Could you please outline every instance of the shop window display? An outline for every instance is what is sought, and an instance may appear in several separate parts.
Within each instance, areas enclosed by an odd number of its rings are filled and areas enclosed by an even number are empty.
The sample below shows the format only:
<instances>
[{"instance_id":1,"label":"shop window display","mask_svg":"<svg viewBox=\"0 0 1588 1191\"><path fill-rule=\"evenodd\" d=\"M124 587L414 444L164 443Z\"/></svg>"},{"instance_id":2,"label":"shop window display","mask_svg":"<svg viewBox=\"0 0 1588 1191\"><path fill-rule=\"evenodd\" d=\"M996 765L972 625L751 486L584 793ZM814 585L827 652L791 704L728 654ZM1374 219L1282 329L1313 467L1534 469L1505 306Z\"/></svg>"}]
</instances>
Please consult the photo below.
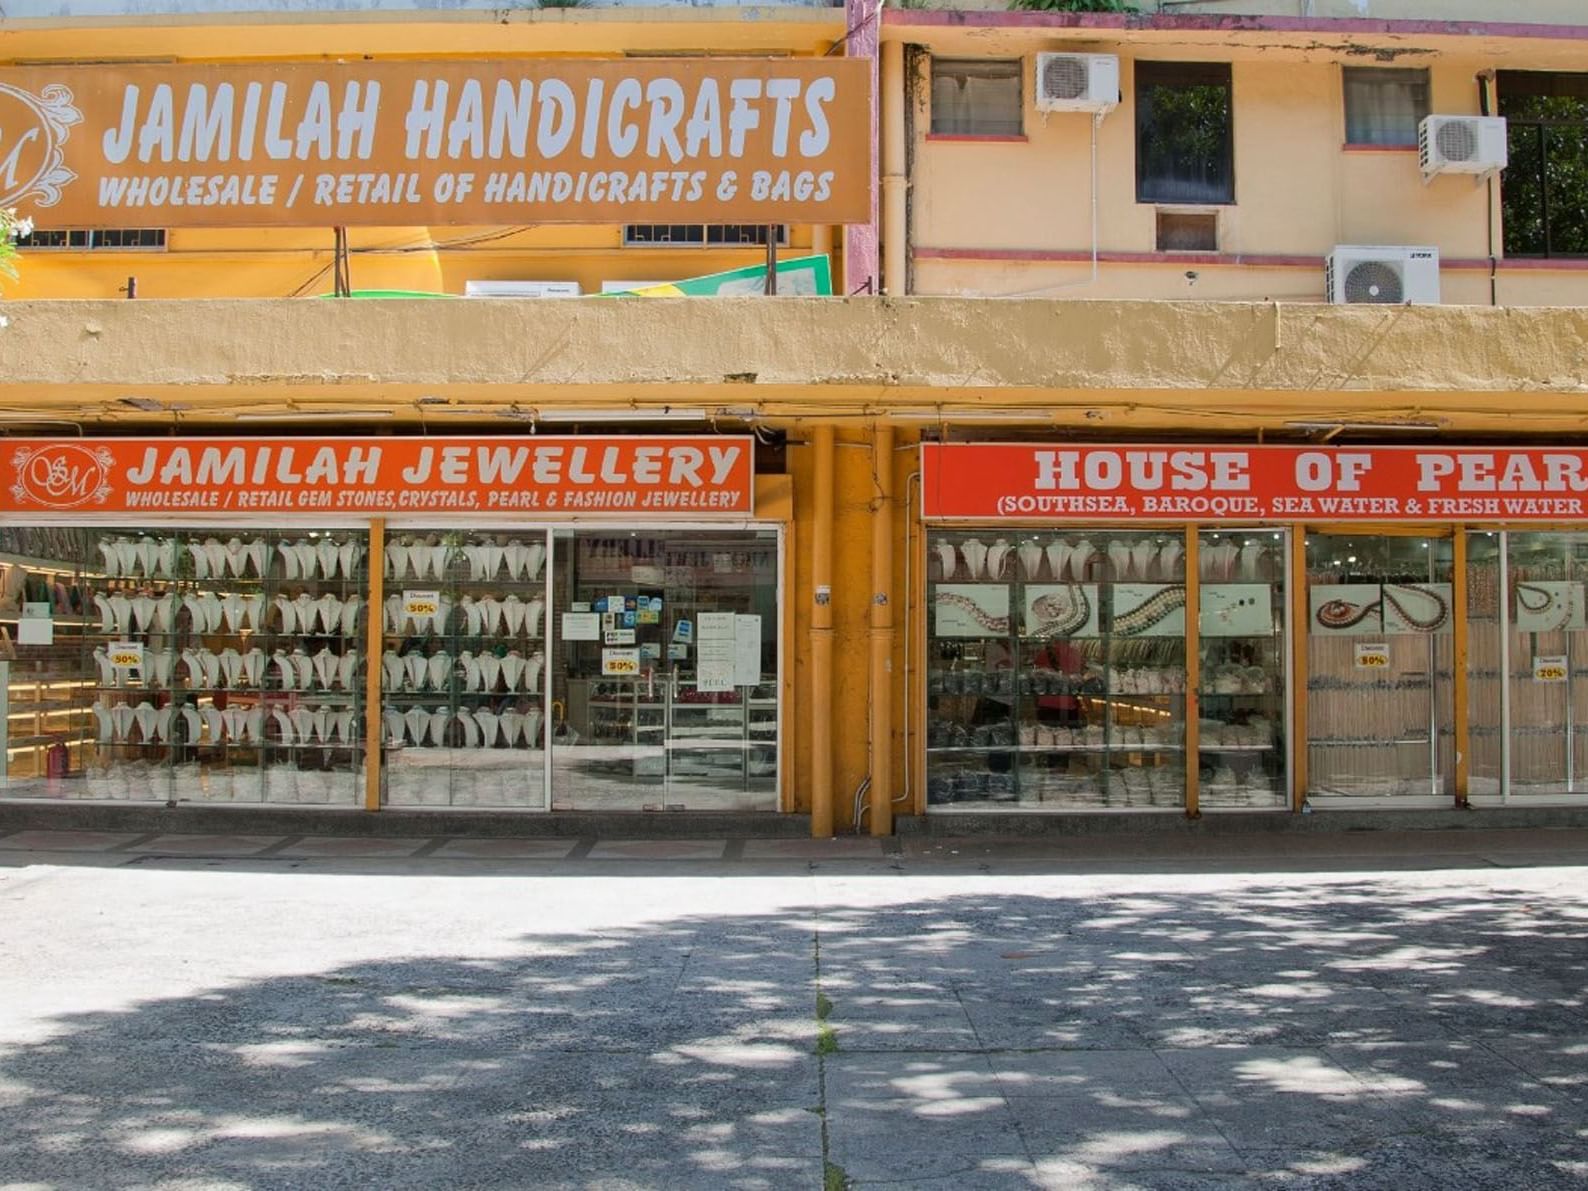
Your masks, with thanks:
<instances>
[{"instance_id":1,"label":"shop window display","mask_svg":"<svg viewBox=\"0 0 1588 1191\"><path fill-rule=\"evenodd\" d=\"M680 530L614 533L609 530L558 531L555 538L552 772L553 809L676 810L776 810L779 755L778 622L779 542L776 530Z\"/></svg>"},{"instance_id":2,"label":"shop window display","mask_svg":"<svg viewBox=\"0 0 1588 1191\"><path fill-rule=\"evenodd\" d=\"M1047 809L1184 807L1185 621L1184 538L1176 532L1069 532L1061 530L1001 536L970 532L934 533L928 538L927 783L929 805L967 807L1010 805Z\"/></svg>"},{"instance_id":3,"label":"shop window display","mask_svg":"<svg viewBox=\"0 0 1588 1191\"><path fill-rule=\"evenodd\" d=\"M1309 798L1449 797L1454 787L1454 746L1452 686L1452 551L1450 539L1418 536L1309 534L1306 545L1308 581L1308 756Z\"/></svg>"},{"instance_id":4,"label":"shop window display","mask_svg":"<svg viewBox=\"0 0 1588 1191\"><path fill-rule=\"evenodd\" d=\"M548 544L547 532L477 532L452 530L392 530L385 547L384 647L382 657L382 735L386 751L385 800L392 806L545 807L544 639Z\"/></svg>"},{"instance_id":5,"label":"shop window display","mask_svg":"<svg viewBox=\"0 0 1588 1191\"><path fill-rule=\"evenodd\" d=\"M5 607L0 609L16 651L7 688L7 793L145 800L351 804L361 795L365 760L363 694L367 535L357 530L275 532L134 528L56 529L9 529L4 543Z\"/></svg>"},{"instance_id":6,"label":"shop window display","mask_svg":"<svg viewBox=\"0 0 1588 1191\"><path fill-rule=\"evenodd\" d=\"M1468 534L1470 759L1469 792L1474 796L1565 796L1582 793L1588 754L1588 627L1584 593L1588 575L1588 534L1544 532L1489 532Z\"/></svg>"},{"instance_id":7,"label":"shop window display","mask_svg":"<svg viewBox=\"0 0 1588 1191\"><path fill-rule=\"evenodd\" d=\"M1199 536L1200 618L1199 806L1209 811L1224 808L1285 808L1290 802L1286 778L1287 670L1286 535L1271 530L1203 531Z\"/></svg>"}]
</instances>

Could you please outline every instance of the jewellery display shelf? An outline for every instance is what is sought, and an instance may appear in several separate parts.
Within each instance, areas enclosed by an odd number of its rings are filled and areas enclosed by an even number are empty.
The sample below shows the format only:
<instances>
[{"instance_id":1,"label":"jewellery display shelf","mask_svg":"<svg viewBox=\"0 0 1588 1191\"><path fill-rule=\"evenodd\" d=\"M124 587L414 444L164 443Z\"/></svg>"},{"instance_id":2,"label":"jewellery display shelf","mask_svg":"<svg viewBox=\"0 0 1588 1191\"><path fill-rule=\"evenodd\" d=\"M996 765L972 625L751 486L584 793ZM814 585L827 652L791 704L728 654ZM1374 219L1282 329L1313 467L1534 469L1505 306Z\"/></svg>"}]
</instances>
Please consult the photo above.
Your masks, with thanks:
<instances>
[{"instance_id":1,"label":"jewellery display shelf","mask_svg":"<svg viewBox=\"0 0 1588 1191\"><path fill-rule=\"evenodd\" d=\"M735 688L732 692L699 692L693 681L677 678L668 688L666 742L668 773L671 778L716 783L736 779L746 790L759 779L776 778L777 733L777 701L774 680L763 674L760 686Z\"/></svg>"},{"instance_id":2,"label":"jewellery display shelf","mask_svg":"<svg viewBox=\"0 0 1588 1191\"><path fill-rule=\"evenodd\" d=\"M0 659L0 794L15 796L71 796L83 793L81 778L86 749L91 751L95 678L81 669L85 653L83 636L90 619L82 613L85 605L91 608L93 588L75 560L87 546L78 530L56 529L34 532L11 526L0 531L0 624L12 643L13 660ZM48 604L53 640L48 645L20 643L19 623L25 604ZM52 778L48 755L55 748L65 749L65 763ZM59 550L65 557L42 557L42 551Z\"/></svg>"},{"instance_id":3,"label":"jewellery display shelf","mask_svg":"<svg viewBox=\"0 0 1588 1191\"><path fill-rule=\"evenodd\" d=\"M545 664L547 536L544 531L487 533L418 530L392 533L384 548L383 654L381 658L382 734L387 760L384 801L391 806L460 806L541 808L545 800Z\"/></svg>"},{"instance_id":4,"label":"jewellery display shelf","mask_svg":"<svg viewBox=\"0 0 1588 1191\"><path fill-rule=\"evenodd\" d=\"M929 806L1014 805L1044 809L1173 808L1184 806L1184 731L1185 693L1183 543L1173 534L1114 534L1093 541L1076 535L1044 533L985 541L972 533L940 533L928 542L927 786Z\"/></svg>"},{"instance_id":5,"label":"jewellery display shelf","mask_svg":"<svg viewBox=\"0 0 1588 1191\"><path fill-rule=\"evenodd\" d=\"M1449 620L1449 541L1365 536L1356 539L1308 539L1308 762L1309 798L1348 799L1444 797L1454 769L1452 681L1453 648ZM1383 645L1388 657L1363 656L1358 647ZM1341 566L1319 565L1326 555L1341 560Z\"/></svg>"},{"instance_id":6,"label":"jewellery display shelf","mask_svg":"<svg viewBox=\"0 0 1588 1191\"><path fill-rule=\"evenodd\" d=\"M363 631L367 612L367 536L355 530L228 533L223 530L148 532L108 529L92 534L97 578L85 671L94 675L92 754L86 765L86 797L353 805L360 796L365 759Z\"/></svg>"},{"instance_id":7,"label":"jewellery display shelf","mask_svg":"<svg viewBox=\"0 0 1588 1191\"><path fill-rule=\"evenodd\" d=\"M1235 809L1283 809L1289 806L1285 763L1286 687L1286 559L1283 535L1256 531L1204 531L1198 544L1202 575L1199 644L1199 808L1206 810Z\"/></svg>"}]
</instances>

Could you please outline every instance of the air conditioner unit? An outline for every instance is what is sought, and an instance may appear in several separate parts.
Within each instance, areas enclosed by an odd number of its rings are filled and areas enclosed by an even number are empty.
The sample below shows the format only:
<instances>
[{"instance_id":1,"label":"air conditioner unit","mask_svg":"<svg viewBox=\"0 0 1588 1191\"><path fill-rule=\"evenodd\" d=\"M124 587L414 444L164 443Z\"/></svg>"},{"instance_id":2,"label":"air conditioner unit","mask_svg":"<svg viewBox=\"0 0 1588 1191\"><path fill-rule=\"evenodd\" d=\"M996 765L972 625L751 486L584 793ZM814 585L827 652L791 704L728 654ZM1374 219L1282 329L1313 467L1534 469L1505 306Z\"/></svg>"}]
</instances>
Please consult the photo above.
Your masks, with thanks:
<instances>
[{"instance_id":1,"label":"air conditioner unit","mask_svg":"<svg viewBox=\"0 0 1588 1191\"><path fill-rule=\"evenodd\" d=\"M1339 304L1438 304L1440 300L1439 256L1437 247L1336 246L1326 259L1326 288L1329 302Z\"/></svg>"},{"instance_id":2,"label":"air conditioner unit","mask_svg":"<svg viewBox=\"0 0 1588 1191\"><path fill-rule=\"evenodd\" d=\"M493 280L468 280L465 284L465 296L485 298L560 298L581 296L582 291L579 283L568 281L515 281Z\"/></svg>"},{"instance_id":3,"label":"air conditioner unit","mask_svg":"<svg viewBox=\"0 0 1588 1191\"><path fill-rule=\"evenodd\" d=\"M1430 115L1419 124L1419 149L1421 169L1425 179L1443 173L1484 174L1505 168L1508 161L1506 120L1502 117Z\"/></svg>"},{"instance_id":4,"label":"air conditioner unit","mask_svg":"<svg viewBox=\"0 0 1588 1191\"><path fill-rule=\"evenodd\" d=\"M1119 99L1119 59L1116 55L1059 53L1038 53L1036 57L1033 93L1037 110L1045 112L1063 111L1105 113L1117 106Z\"/></svg>"}]
</instances>

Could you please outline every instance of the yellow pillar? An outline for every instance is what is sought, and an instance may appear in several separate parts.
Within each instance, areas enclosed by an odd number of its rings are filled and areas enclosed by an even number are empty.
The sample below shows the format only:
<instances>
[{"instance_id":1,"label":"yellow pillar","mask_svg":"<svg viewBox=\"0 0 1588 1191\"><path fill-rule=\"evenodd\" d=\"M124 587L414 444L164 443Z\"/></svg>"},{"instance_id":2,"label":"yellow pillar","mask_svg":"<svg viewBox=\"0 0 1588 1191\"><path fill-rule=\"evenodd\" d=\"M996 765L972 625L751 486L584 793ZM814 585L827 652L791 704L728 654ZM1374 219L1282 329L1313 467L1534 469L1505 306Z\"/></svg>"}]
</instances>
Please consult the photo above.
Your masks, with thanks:
<instances>
[{"instance_id":1,"label":"yellow pillar","mask_svg":"<svg viewBox=\"0 0 1588 1191\"><path fill-rule=\"evenodd\" d=\"M1464 527L1456 526L1453 531L1452 550L1452 595L1451 599L1454 757L1454 801L1458 807L1468 804L1470 779L1469 655L1467 557L1467 534ZM1503 681L1509 682L1509 675L1504 675Z\"/></svg>"},{"instance_id":2,"label":"yellow pillar","mask_svg":"<svg viewBox=\"0 0 1588 1191\"><path fill-rule=\"evenodd\" d=\"M1300 812L1307 797L1309 756L1308 695L1307 680L1309 661L1310 609L1306 560L1306 526L1296 523L1290 530L1290 598L1291 636L1293 651L1291 662L1292 708L1293 721L1290 730L1293 795L1292 811Z\"/></svg>"},{"instance_id":3,"label":"yellow pillar","mask_svg":"<svg viewBox=\"0 0 1588 1191\"><path fill-rule=\"evenodd\" d=\"M1184 749L1185 777L1185 809L1188 818L1199 819L1200 745L1199 739L1201 672L1200 645L1200 547L1199 526L1192 524L1185 528L1183 565L1185 569L1185 637L1186 677Z\"/></svg>"},{"instance_id":4,"label":"yellow pillar","mask_svg":"<svg viewBox=\"0 0 1588 1191\"><path fill-rule=\"evenodd\" d=\"M893 596L894 431L891 425L880 422L873 426L872 458L875 493L872 511L872 596L870 614L870 823L873 836L892 835L893 705L894 698L892 661L894 645Z\"/></svg>"},{"instance_id":5,"label":"yellow pillar","mask_svg":"<svg viewBox=\"0 0 1588 1191\"><path fill-rule=\"evenodd\" d=\"M382 733L381 681L384 644L384 519L376 518L369 522L367 622L365 652L365 777L364 810L377 813L381 807Z\"/></svg>"},{"instance_id":6,"label":"yellow pillar","mask_svg":"<svg viewBox=\"0 0 1588 1191\"><path fill-rule=\"evenodd\" d=\"M813 429L813 447L815 451L812 540L812 574L813 604L811 612L810 649L811 830L813 838L828 838L834 834L832 728L833 618L832 599L834 512L835 432L831 422Z\"/></svg>"},{"instance_id":7,"label":"yellow pillar","mask_svg":"<svg viewBox=\"0 0 1588 1191\"><path fill-rule=\"evenodd\" d=\"M883 254L882 293L889 295L904 295L907 291L907 159L905 139L905 79L903 42L889 41L881 46L881 66L882 250Z\"/></svg>"}]
</instances>

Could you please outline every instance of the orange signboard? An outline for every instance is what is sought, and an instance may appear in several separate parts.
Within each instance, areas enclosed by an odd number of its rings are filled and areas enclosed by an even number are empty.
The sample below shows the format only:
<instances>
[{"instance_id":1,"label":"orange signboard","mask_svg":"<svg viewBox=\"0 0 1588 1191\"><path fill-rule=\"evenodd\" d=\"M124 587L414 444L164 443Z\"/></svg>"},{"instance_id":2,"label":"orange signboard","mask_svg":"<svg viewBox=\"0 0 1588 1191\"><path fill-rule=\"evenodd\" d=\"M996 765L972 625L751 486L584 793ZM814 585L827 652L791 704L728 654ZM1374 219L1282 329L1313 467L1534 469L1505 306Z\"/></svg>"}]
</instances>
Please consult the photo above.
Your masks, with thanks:
<instances>
[{"instance_id":1,"label":"orange signboard","mask_svg":"<svg viewBox=\"0 0 1588 1191\"><path fill-rule=\"evenodd\" d=\"M1138 520L1166 522L1417 521L1571 522L1588 520L1588 450L1369 446L1364 447L1015 444L923 444L922 449L923 515L928 518L1037 520L1067 522Z\"/></svg>"},{"instance_id":2,"label":"orange signboard","mask_svg":"<svg viewBox=\"0 0 1588 1191\"><path fill-rule=\"evenodd\" d=\"M9 440L4 444L0 514L82 518L135 515L228 517L252 514L357 516L468 513L539 516L618 515L629 517L747 516L753 511L753 440L746 436L530 436L509 438L361 438Z\"/></svg>"},{"instance_id":3,"label":"orange signboard","mask_svg":"<svg viewBox=\"0 0 1588 1191\"><path fill-rule=\"evenodd\" d=\"M675 59L559 60L45 67L0 70L0 206L15 206L44 226L304 226L671 222L865 222L870 210L868 75L865 62L842 59Z\"/></svg>"}]
</instances>

